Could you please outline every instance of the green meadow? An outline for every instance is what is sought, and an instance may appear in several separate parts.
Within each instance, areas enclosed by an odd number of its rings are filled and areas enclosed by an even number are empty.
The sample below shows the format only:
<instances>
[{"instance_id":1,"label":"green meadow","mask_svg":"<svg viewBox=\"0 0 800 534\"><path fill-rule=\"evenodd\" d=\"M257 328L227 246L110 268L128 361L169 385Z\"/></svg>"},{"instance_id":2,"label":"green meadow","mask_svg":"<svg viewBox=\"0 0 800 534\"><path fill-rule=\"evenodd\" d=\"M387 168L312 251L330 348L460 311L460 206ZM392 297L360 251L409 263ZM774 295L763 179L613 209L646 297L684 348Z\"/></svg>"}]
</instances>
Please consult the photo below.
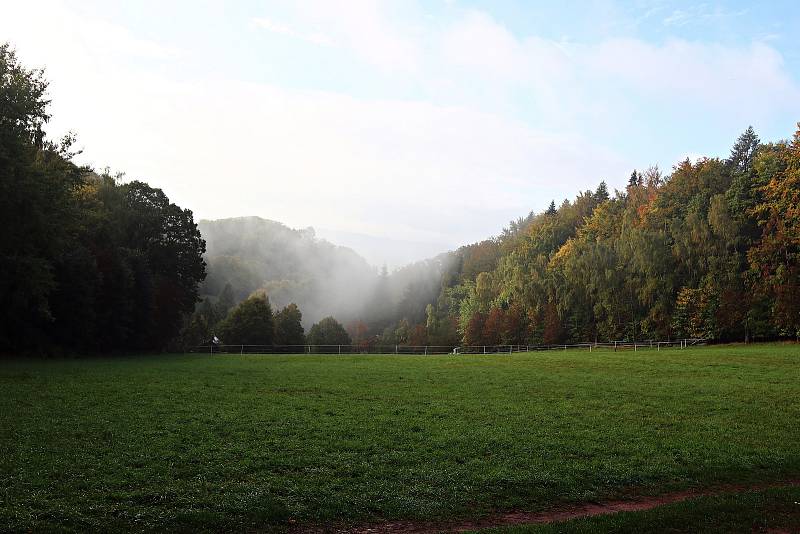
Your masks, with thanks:
<instances>
[{"instance_id":1,"label":"green meadow","mask_svg":"<svg viewBox=\"0 0 800 534\"><path fill-rule=\"evenodd\" d=\"M0 530L288 530L323 524L352 525L399 519L422 520L466 519L509 510L537 511L574 503L721 485L773 482L800 478L800 345L772 344L640 351L560 351L506 355L417 356L249 355L172 355L44 361L12 360L0 363Z\"/></svg>"}]
</instances>

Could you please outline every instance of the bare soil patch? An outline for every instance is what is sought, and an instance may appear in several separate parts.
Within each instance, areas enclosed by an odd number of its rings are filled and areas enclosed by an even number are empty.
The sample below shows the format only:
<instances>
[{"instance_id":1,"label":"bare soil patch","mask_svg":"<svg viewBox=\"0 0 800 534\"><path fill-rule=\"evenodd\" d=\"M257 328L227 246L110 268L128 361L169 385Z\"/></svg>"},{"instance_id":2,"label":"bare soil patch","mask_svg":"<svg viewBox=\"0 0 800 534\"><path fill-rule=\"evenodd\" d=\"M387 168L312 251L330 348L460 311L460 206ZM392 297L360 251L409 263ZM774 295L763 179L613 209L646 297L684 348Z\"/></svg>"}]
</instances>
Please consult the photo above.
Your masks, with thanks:
<instances>
[{"instance_id":1,"label":"bare soil patch","mask_svg":"<svg viewBox=\"0 0 800 534\"><path fill-rule=\"evenodd\" d=\"M462 532L496 527L531 524L539 524L559 522L580 518L626 512L644 511L667 505L701 497L741 493L786 487L800 486L800 479L779 482L748 485L727 485L673 492L655 496L630 497L625 499L579 503L558 506L548 510L535 512L516 511L493 514L483 518L464 520L442 521L393 521L356 525L345 525L311 526L299 527L298 531L312 533L366 534L379 533L402 534L431 534L445 532Z\"/></svg>"}]
</instances>

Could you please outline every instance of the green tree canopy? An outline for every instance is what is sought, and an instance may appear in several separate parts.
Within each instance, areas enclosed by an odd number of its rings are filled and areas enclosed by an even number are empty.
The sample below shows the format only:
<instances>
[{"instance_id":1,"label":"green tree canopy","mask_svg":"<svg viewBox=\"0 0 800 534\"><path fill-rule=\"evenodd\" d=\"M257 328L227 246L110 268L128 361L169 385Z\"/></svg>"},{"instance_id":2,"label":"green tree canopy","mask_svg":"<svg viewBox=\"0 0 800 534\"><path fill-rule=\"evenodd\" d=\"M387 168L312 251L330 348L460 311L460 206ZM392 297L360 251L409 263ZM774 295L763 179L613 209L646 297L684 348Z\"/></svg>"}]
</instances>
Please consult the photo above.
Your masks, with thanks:
<instances>
[{"instance_id":1,"label":"green tree canopy","mask_svg":"<svg viewBox=\"0 0 800 534\"><path fill-rule=\"evenodd\" d=\"M313 345L350 345L352 341L349 335L343 326L333 317L326 317L311 327L308 334L307 339L308 344Z\"/></svg>"},{"instance_id":2,"label":"green tree canopy","mask_svg":"<svg viewBox=\"0 0 800 534\"><path fill-rule=\"evenodd\" d=\"M192 212L173 205L162 191L137 181L125 183L107 174L99 175L72 162L72 134L57 143L46 140L42 126L49 120L47 86L42 71L24 69L9 46L0 44L0 273L0 298L4 304L0 313L0 346L18 351L48 350L57 346L76 350L107 349L153 349L165 347L176 335L196 305L198 284L205 278L204 243L194 222Z\"/></svg>"},{"instance_id":3,"label":"green tree canopy","mask_svg":"<svg viewBox=\"0 0 800 534\"><path fill-rule=\"evenodd\" d=\"M81 170L64 157L68 152L68 139L61 153L60 148L45 141L43 126L50 118L46 110L49 102L46 98L47 83L41 70L26 70L18 61L14 52L7 43L0 46L0 274L0 299L3 303L0 313L0 347L25 348L26 340L41 340L42 330L50 328L54 320L51 297L57 286L56 270L59 259L69 253L80 226L80 215L74 194L81 184ZM74 257L74 264L82 260Z\"/></svg>"},{"instance_id":4,"label":"green tree canopy","mask_svg":"<svg viewBox=\"0 0 800 534\"><path fill-rule=\"evenodd\" d=\"M295 303L291 303L275 314L275 344L280 345L305 345L305 340L304 329L301 323L302 319L302 314L298 307Z\"/></svg>"},{"instance_id":5,"label":"green tree canopy","mask_svg":"<svg viewBox=\"0 0 800 534\"><path fill-rule=\"evenodd\" d=\"M234 308L218 327L218 336L224 344L267 345L273 344L275 337L275 325L269 300L265 294L258 294L250 297Z\"/></svg>"}]
</instances>

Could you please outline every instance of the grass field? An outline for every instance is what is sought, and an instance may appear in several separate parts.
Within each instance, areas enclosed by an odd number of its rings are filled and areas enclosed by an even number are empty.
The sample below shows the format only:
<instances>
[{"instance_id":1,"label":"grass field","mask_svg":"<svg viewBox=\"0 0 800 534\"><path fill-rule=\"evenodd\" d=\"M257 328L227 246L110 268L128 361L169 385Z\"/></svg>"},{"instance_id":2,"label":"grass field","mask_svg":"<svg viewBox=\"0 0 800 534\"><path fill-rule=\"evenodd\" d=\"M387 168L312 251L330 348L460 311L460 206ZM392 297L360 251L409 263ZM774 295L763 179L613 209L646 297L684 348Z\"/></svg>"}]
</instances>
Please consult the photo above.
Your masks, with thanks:
<instances>
[{"instance_id":1,"label":"grass field","mask_svg":"<svg viewBox=\"0 0 800 534\"><path fill-rule=\"evenodd\" d=\"M134 358L0 362L0 529L145 530L279 529L334 521L344 524L393 519L437 519L477 517L498 510L540 510L564 503L647 494L719 484L773 481L800 477L800 345L751 345L631 352L572 351L488 356L150 356Z\"/></svg>"}]
</instances>

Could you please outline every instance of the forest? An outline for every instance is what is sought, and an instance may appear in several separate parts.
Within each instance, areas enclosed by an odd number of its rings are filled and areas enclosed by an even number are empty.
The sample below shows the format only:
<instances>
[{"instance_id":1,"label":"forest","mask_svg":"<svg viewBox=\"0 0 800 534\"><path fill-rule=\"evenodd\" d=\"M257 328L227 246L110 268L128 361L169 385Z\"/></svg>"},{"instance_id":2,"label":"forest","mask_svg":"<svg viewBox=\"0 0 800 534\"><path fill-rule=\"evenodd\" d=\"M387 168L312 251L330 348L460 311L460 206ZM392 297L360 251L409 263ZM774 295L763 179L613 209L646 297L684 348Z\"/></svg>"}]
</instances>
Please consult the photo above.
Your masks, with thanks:
<instances>
[{"instance_id":1,"label":"forest","mask_svg":"<svg viewBox=\"0 0 800 534\"><path fill-rule=\"evenodd\" d=\"M460 345L531 344L696 337L729 342L800 337L800 129L790 141L762 142L750 127L736 140L728 156L681 161L667 174L654 167L632 172L624 190L609 191L605 182L557 205L511 222L498 236L392 271L370 267L354 252L316 238L311 230L293 230L258 217L196 223L192 211L173 204L161 190L107 171L100 172L74 163L74 134L53 142L45 136L48 115L47 82L42 71L22 67L9 44L0 46L0 297L3 303L0 325L0 352L184 350L218 335L225 343L292 344L354 343L360 345Z\"/></svg>"},{"instance_id":2,"label":"forest","mask_svg":"<svg viewBox=\"0 0 800 534\"><path fill-rule=\"evenodd\" d=\"M366 300L352 299L339 310L354 344L366 348L377 345L452 345L551 344L586 341L669 339L691 337L719 341L742 341L798 337L800 327L800 130L791 141L763 143L749 126L735 142L728 157L681 161L668 175L654 167L631 173L625 190L609 192L605 182L558 206L552 201L547 211L512 221L499 236L390 272L375 273L364 281L358 293L371 295ZM230 279L228 270L212 271L212 276Z\"/></svg>"},{"instance_id":3,"label":"forest","mask_svg":"<svg viewBox=\"0 0 800 534\"><path fill-rule=\"evenodd\" d=\"M410 331L427 344L455 342L469 345L663 339L694 337L725 341L797 337L800 332L800 130L790 142L762 143L750 127L734 143L728 158L707 158L679 163L668 176L655 168L632 172L625 190L610 194L604 181L593 191L580 192L575 199L511 223L499 237L458 250L442 276L439 294L427 307L424 322L415 323L403 317L394 335L397 340Z\"/></svg>"}]
</instances>

